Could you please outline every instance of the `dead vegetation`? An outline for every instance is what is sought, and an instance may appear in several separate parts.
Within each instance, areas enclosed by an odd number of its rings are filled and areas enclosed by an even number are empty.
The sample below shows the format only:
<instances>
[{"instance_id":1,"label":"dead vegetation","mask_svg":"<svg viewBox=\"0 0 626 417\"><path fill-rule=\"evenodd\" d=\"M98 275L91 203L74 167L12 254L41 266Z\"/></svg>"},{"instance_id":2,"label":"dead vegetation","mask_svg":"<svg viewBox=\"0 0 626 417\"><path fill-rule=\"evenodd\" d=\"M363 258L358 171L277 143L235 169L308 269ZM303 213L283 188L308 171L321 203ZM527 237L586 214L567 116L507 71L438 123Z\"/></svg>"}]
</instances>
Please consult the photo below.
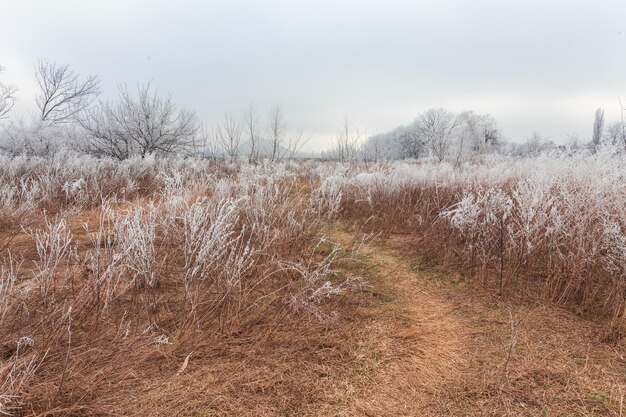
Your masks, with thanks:
<instances>
[{"instance_id":1,"label":"dead vegetation","mask_svg":"<svg viewBox=\"0 0 626 417\"><path fill-rule=\"evenodd\" d=\"M623 343L605 343L603 327L563 309L519 297L495 297L487 290L478 290L448 271L429 268L417 269L407 248L407 238L396 235L370 248L372 258L376 260L382 273L397 277L402 287L409 283L408 293L414 303L426 307L416 317L433 318L441 325L434 329L422 328L411 352L419 352L416 346L433 346L427 357L435 361L426 368L437 371L437 377L417 380L409 379L417 388L422 384L429 388L440 387L424 395L417 395L418 408L407 415L517 416L621 416L624 412L624 404L626 357Z\"/></svg>"},{"instance_id":2,"label":"dead vegetation","mask_svg":"<svg viewBox=\"0 0 626 417\"><path fill-rule=\"evenodd\" d=\"M517 228L525 213L519 195L528 187L539 187L529 179L516 185L509 176L489 188L487 182L461 181L457 171L446 171L445 165L356 167L312 162L250 165L188 159L140 159L118 162L60 154L52 158L6 158L1 168L0 287L0 412L9 415L569 415L623 415L624 394L623 299L622 251L624 208L613 201L624 195L619 179L583 188L574 179L559 189L561 177L528 197L537 213L548 213L542 224L536 216ZM548 240L537 237L549 229L552 213L558 213L563 234ZM583 201L593 194L607 205L571 202L575 195ZM536 300L554 300L566 310ZM590 173L606 173L591 163Z\"/></svg>"}]
</instances>

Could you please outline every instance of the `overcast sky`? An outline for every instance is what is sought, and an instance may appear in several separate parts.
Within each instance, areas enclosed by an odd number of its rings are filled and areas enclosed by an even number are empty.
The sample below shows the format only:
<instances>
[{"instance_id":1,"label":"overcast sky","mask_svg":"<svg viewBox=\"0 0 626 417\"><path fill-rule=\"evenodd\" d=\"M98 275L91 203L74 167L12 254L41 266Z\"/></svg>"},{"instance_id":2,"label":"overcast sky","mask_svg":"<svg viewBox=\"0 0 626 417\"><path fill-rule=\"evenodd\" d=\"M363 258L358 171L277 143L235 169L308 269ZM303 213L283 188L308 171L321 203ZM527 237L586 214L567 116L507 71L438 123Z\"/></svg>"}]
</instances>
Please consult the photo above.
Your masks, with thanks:
<instances>
[{"instance_id":1,"label":"overcast sky","mask_svg":"<svg viewBox=\"0 0 626 417\"><path fill-rule=\"evenodd\" d=\"M188 0L2 0L0 4L0 64L7 68L1 79L20 88L15 114L26 114L34 105L33 63L40 57L69 65L79 74L98 74L106 96L112 96L117 84L151 80L163 92L172 92L177 103L196 110L204 122L215 123L225 112L240 113L252 102L263 115L277 102L282 105L290 129L302 129L309 138L308 149L325 148L346 117L369 136L409 122L429 107L442 106L456 112L467 110L493 114L506 137L519 142L535 131L560 143L571 133L586 139L591 135L594 111L599 107L605 108L608 121L619 118L618 93L626 102L626 0L416 0L214 1Z\"/></svg>"}]
</instances>

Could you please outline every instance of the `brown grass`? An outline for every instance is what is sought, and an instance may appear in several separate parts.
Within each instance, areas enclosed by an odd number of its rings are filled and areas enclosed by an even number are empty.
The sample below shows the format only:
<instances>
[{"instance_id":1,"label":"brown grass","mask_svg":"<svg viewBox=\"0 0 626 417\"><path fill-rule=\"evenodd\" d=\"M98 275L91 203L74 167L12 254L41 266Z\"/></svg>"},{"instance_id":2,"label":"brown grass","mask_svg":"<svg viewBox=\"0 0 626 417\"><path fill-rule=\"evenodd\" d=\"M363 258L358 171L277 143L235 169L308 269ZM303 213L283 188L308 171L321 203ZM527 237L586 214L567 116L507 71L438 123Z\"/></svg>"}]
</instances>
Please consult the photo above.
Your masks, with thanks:
<instances>
[{"instance_id":1,"label":"brown grass","mask_svg":"<svg viewBox=\"0 0 626 417\"><path fill-rule=\"evenodd\" d=\"M574 189L581 184L562 187L567 190L553 190L554 195L541 195L547 202L551 196L559 203L565 232L554 238L549 238L551 224L544 225L526 236L520 224L527 214L526 208L515 204L507 216L488 224L485 213L481 212L474 233L464 233L455 228L444 214L455 207L468 194L478 195L496 191L508 198L513 195L517 181L509 181L499 184L481 183L470 186L422 184L403 185L392 190L382 187L369 188L366 201L362 191L348 186L342 204L342 218L363 230L384 235L403 234L412 238L408 245L423 263L433 266L444 266L478 285L495 291L514 295L519 293L566 307L585 317L604 322L612 339L620 339L626 331L626 280L622 274L624 259L622 249L615 245L598 249L604 237L603 222L608 218L616 224L617 234L622 236L626 229L623 207L611 203L602 214L598 208L600 203L591 201L591 191ZM581 194L590 198L572 202L567 200ZM496 204L493 213L498 219L502 211ZM524 248L533 239L533 250L525 252ZM607 250L615 250L614 260L609 260ZM545 204L542 209L548 211L555 205ZM565 211L570 206L579 208L574 212ZM622 198L618 194L610 200Z\"/></svg>"},{"instance_id":2,"label":"brown grass","mask_svg":"<svg viewBox=\"0 0 626 417\"><path fill-rule=\"evenodd\" d=\"M383 381L374 384L368 400L381 406L375 414L404 415L515 416L590 416L594 415L621 416L624 412L624 390L626 386L626 351L624 343L604 343L604 328L565 310L536 303L531 299L494 297L489 291L477 291L452 274L431 268L417 269L419 264L406 250L406 238L395 236L367 249L385 278L385 282L400 298L397 308L401 314L379 326L385 330L375 333L379 341L383 332L401 337L387 349L387 354L402 352L397 358L397 368L392 361L375 372ZM507 363L511 338L511 314L517 323L517 338ZM388 393L401 391L400 400ZM405 337L409 342L406 348L401 348Z\"/></svg>"},{"instance_id":3,"label":"brown grass","mask_svg":"<svg viewBox=\"0 0 626 417\"><path fill-rule=\"evenodd\" d=\"M49 218L62 212L74 237L72 250L51 276L51 290L43 296L33 277L38 254L25 230L45 227L41 212L32 212L14 221L7 220L0 232L0 248L9 249L23 267L9 297L2 298L4 315L0 323L0 370L5 381L0 395L10 395L11 414L37 416L172 416L262 415L429 416L623 416L626 381L626 350L623 339L607 332L606 317L571 307L591 305L606 293L582 301L576 298L585 292L575 291L556 304L542 302L540 280L546 269L542 252L533 267L522 267L525 280L511 281L499 289L497 267L488 263L481 272L463 251L466 243L438 214L458 201L459 188L414 187L397 196L373 193L373 204L365 204L347 190L340 226L308 208L307 199L319 180L306 176L276 185L287 190L270 206L268 229L279 237L262 247L262 233L248 231L244 237L264 250L256 255L254 267L244 273L240 290L227 294L219 267L211 270L211 279L185 290L180 218L174 220L170 230L157 230L155 268L157 280L151 285L124 271L124 286L106 307L97 275L85 257L94 250L83 224L96 231L101 213L97 204L88 204L73 212L70 201L45 201ZM331 272L323 278L348 289L311 306L296 297L316 291L291 265L301 262L316 271L335 244L320 244L319 236L329 236L342 248ZM147 198L158 189L147 174L141 174L137 193L116 203L116 213L166 200L163 196ZM258 213L244 207L233 230L242 234ZM216 191L196 187L186 198L193 202ZM381 234L363 244L364 231ZM102 252L110 264L113 252Z\"/></svg>"}]
</instances>

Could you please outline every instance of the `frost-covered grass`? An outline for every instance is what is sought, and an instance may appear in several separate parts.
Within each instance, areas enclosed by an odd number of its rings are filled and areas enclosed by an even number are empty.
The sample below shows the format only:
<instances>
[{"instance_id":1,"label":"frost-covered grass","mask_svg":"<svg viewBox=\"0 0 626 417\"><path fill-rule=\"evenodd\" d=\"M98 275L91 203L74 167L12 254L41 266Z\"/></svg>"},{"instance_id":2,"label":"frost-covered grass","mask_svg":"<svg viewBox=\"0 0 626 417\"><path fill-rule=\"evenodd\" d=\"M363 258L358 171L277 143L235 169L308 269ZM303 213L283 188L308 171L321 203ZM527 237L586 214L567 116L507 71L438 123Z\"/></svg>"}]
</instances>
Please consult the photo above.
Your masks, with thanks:
<instances>
[{"instance_id":1,"label":"frost-covered grass","mask_svg":"<svg viewBox=\"0 0 626 417\"><path fill-rule=\"evenodd\" d=\"M605 317L615 329L623 328L626 290L626 155L606 148L596 153L553 153L525 159L495 155L461 166L430 161L343 165L338 163L309 161L250 164L188 158L109 160L67 153L48 158L0 157L0 332L2 361L0 367L0 413L12 413L25 403L34 410L46 411L72 402L73 395L103 396L110 379L100 368L112 362L109 372L126 379L123 363L140 360L146 346L176 346L196 343L207 335L239 335L248 328L293 320L295 332L300 320L332 320L335 316L328 303L361 285L354 277L337 274L334 267L343 252L328 246L327 227L338 220L373 232L409 234L415 251L427 262L444 265L506 296L511 294L540 295L589 315Z\"/></svg>"},{"instance_id":2,"label":"frost-covered grass","mask_svg":"<svg viewBox=\"0 0 626 417\"><path fill-rule=\"evenodd\" d=\"M288 162L280 165L229 165L196 159L140 159L118 162L68 154L49 158L5 158L0 168L4 193L0 242L3 252L0 258L0 334L2 354L0 412L9 414L25 402L35 409L45 410L69 400L67 389L94 392L107 388L93 363L108 358L115 361L129 360L125 355L110 358L110 352L100 351L98 346L114 346L114 349L141 351L146 344L169 345L183 342L198 330L206 335L226 335L240 332L253 325L267 325L286 316L330 321L334 316L325 303L356 286L353 278L336 275L334 267L340 252L320 247L327 221L337 215L338 195L321 193L309 167ZM27 399L22 390L29 385Z\"/></svg>"},{"instance_id":3,"label":"frost-covered grass","mask_svg":"<svg viewBox=\"0 0 626 417\"><path fill-rule=\"evenodd\" d=\"M626 289L626 155L611 148L606 148L592 154L587 152L557 152L524 159L496 155L487 157L482 162L455 169L452 165L426 162L394 164L347 171L338 168L332 175L332 182L340 185L345 215L352 220L365 222L372 230L407 233L414 236L415 249L426 258L434 259L471 277L480 277L487 285L492 277L499 291L537 288L549 299L575 307L580 312L608 316L615 324L624 325Z\"/></svg>"}]
</instances>

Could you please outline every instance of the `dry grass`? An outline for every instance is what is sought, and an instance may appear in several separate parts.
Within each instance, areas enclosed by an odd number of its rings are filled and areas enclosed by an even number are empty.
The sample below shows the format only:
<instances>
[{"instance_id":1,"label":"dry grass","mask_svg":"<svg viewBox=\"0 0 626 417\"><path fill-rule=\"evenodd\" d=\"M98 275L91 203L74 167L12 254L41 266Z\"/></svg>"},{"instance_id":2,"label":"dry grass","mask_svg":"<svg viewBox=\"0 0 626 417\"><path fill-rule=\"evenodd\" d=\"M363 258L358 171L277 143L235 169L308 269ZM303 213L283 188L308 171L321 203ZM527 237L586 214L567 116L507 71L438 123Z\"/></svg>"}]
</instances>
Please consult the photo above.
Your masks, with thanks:
<instances>
[{"instance_id":1,"label":"dry grass","mask_svg":"<svg viewBox=\"0 0 626 417\"><path fill-rule=\"evenodd\" d=\"M530 263L514 264L515 246L499 247L490 222L480 263L468 256L467 244L479 235L462 235L445 214L466 194L462 184L416 183L389 188L368 176L356 186L327 174L331 169L345 169L329 164L262 166L207 165L199 161L138 161L117 165L102 160L96 168L82 167L76 160L14 162L0 173L10 186L3 191L13 199L0 210L0 279L0 412L32 416L203 415L500 415L559 416L624 415L625 344L606 322L624 317L615 313L620 281L609 288L601 261L573 273L546 255L551 246L539 244ZM587 271L594 277L589 288L561 289ZM547 287L549 300L556 298L567 310L539 301ZM506 258L505 285L498 285L499 261ZM557 268L572 280L545 275ZM365 230L380 237L362 242ZM608 259L603 251L595 251L597 259ZM512 193L506 181L497 186ZM586 226L596 220L589 211ZM346 173L354 178L368 172Z\"/></svg>"},{"instance_id":2,"label":"dry grass","mask_svg":"<svg viewBox=\"0 0 626 417\"><path fill-rule=\"evenodd\" d=\"M342 218L371 232L387 234L400 233L411 236L414 252L431 265L443 265L482 286L501 293L532 295L539 299L568 307L579 314L605 322L614 339L620 339L626 328L626 222L624 155L581 155L540 158L536 160L495 159L487 165L468 166L460 169L430 163L400 164L344 174L336 179L343 184Z\"/></svg>"},{"instance_id":3,"label":"dry grass","mask_svg":"<svg viewBox=\"0 0 626 417\"><path fill-rule=\"evenodd\" d=\"M379 411L372 414L405 415L515 416L621 416L624 412L624 396L626 385L626 347L623 342L607 343L603 341L605 334L602 327L565 310L536 303L529 299L496 297L488 291L479 291L454 278L454 274L427 267L419 271L406 248L406 237L395 236L369 248L370 255L386 278L386 284L405 301L396 306L398 316L379 325L385 330L373 333L378 341L384 333L400 336L386 351L390 357L392 352L399 352L396 368L392 361L375 373L384 379L373 385L368 401L380 405ZM511 351L511 316L516 322L516 340ZM401 348L405 337L410 341L405 349ZM389 392L402 392L398 399ZM411 363L416 364L418 369L411 369Z\"/></svg>"}]
</instances>

